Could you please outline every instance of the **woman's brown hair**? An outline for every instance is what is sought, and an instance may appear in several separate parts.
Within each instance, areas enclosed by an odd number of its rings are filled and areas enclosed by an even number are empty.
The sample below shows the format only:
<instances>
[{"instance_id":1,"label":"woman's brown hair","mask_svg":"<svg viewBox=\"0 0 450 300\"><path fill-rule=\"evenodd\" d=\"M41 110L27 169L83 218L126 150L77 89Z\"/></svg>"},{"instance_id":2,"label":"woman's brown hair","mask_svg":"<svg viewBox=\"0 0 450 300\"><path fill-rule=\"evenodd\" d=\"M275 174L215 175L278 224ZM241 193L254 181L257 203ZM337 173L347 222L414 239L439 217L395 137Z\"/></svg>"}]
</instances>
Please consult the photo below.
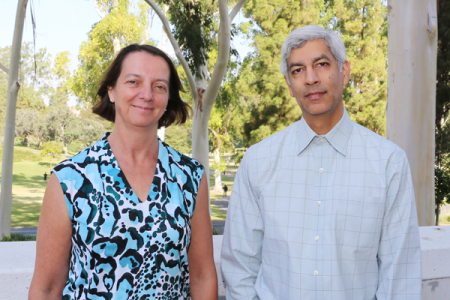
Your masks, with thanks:
<instances>
[{"instance_id":1,"label":"woman's brown hair","mask_svg":"<svg viewBox=\"0 0 450 300\"><path fill-rule=\"evenodd\" d=\"M167 63L170 69L169 92L169 100L167 105L167 109L158 122L158 128L163 127L167 127L174 123L177 124L184 124L189 115L189 105L182 100L180 96L180 91L184 91L176 69L170 58L162 51L154 46L148 45L131 44L120 51L102 78L101 84L96 94L100 100L99 102L94 105L93 112L111 122L115 122L115 108L114 103L110 102L108 92L108 88L115 86L120 75L124 59L131 53L144 51L152 55L162 57Z\"/></svg>"}]
</instances>

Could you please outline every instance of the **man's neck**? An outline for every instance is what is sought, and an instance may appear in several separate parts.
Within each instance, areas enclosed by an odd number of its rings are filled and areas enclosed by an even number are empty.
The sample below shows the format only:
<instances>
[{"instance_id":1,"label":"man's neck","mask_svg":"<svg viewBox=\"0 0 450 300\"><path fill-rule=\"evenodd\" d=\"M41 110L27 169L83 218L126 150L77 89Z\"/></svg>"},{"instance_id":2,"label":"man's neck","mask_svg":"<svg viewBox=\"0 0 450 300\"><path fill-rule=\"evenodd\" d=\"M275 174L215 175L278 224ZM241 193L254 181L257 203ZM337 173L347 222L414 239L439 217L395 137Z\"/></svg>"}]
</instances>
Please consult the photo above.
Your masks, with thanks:
<instances>
[{"instance_id":1,"label":"man's neck","mask_svg":"<svg viewBox=\"0 0 450 300\"><path fill-rule=\"evenodd\" d=\"M337 105L335 109L329 112L323 114L317 115L311 115L303 112L303 117L310 128L318 135L324 135L331 131L334 127L341 119L343 115L343 103Z\"/></svg>"}]
</instances>

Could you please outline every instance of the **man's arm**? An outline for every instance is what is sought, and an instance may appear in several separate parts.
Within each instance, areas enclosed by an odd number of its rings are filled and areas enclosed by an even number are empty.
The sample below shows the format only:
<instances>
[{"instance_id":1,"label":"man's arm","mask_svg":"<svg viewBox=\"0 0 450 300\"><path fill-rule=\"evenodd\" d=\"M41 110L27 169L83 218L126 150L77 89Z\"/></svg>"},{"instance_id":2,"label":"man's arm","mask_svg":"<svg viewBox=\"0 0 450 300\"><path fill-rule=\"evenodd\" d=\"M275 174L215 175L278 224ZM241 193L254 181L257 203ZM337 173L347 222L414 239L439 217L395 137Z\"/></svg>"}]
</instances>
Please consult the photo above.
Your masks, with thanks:
<instances>
[{"instance_id":1,"label":"man's arm","mask_svg":"<svg viewBox=\"0 0 450 300\"><path fill-rule=\"evenodd\" d=\"M226 285L227 295L227 299L231 300L238 299L258 299L254 286L261 266L261 258L263 238L263 224L259 207L256 201L257 198L251 186L249 179L249 175L248 164L250 153L247 153L243 159L235 178L230 203L228 210L224 233L222 251L222 271Z\"/></svg>"},{"instance_id":2,"label":"man's arm","mask_svg":"<svg viewBox=\"0 0 450 300\"><path fill-rule=\"evenodd\" d=\"M379 248L378 252L379 280L376 294L377 300L401 300L399 299L417 300L421 300L421 286L422 282L420 241L414 192L410 170L406 155L403 151L397 151L390 159L387 172L389 177L388 188L386 196L386 203Z\"/></svg>"}]
</instances>

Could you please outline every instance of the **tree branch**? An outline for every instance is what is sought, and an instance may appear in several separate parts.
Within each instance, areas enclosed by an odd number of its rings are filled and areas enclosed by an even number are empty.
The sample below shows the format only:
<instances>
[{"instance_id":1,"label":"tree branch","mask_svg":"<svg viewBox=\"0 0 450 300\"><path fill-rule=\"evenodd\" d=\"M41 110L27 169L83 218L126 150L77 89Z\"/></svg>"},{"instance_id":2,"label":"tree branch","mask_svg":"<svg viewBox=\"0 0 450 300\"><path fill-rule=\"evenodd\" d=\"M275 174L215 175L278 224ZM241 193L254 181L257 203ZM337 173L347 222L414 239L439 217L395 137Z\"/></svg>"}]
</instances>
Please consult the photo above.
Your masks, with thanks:
<instances>
[{"instance_id":1,"label":"tree branch","mask_svg":"<svg viewBox=\"0 0 450 300\"><path fill-rule=\"evenodd\" d=\"M0 69L2 70L7 74L9 74L9 69L0 63Z\"/></svg>"},{"instance_id":2,"label":"tree branch","mask_svg":"<svg viewBox=\"0 0 450 300\"><path fill-rule=\"evenodd\" d=\"M229 15L230 23L231 23L242 7L246 1L247 0L240 0L232 10Z\"/></svg>"},{"instance_id":3,"label":"tree branch","mask_svg":"<svg viewBox=\"0 0 450 300\"><path fill-rule=\"evenodd\" d=\"M174 50L175 54L180 62L186 74L189 84L191 94L195 103L198 98L198 93L196 87L195 80L189 68L188 64L182 54L180 47L174 37L170 29L170 25L167 19L162 11L158 5L152 0L144 0L149 4L159 17L164 27L165 32L171 43Z\"/></svg>"},{"instance_id":4,"label":"tree branch","mask_svg":"<svg viewBox=\"0 0 450 300\"><path fill-rule=\"evenodd\" d=\"M230 41L231 35L230 20L228 15L228 11L227 0L219 0L220 23L218 41L218 56L217 60L210 82L206 91L203 98L204 100L203 105L204 109L204 113L209 116L223 80L228 62L230 51ZM202 122L208 122L209 118L205 118Z\"/></svg>"},{"instance_id":5,"label":"tree branch","mask_svg":"<svg viewBox=\"0 0 450 300\"><path fill-rule=\"evenodd\" d=\"M93 0L95 8L95 10L101 19L105 18L104 17L101 12L99 8L98 3L97 4L96 0Z\"/></svg>"}]
</instances>

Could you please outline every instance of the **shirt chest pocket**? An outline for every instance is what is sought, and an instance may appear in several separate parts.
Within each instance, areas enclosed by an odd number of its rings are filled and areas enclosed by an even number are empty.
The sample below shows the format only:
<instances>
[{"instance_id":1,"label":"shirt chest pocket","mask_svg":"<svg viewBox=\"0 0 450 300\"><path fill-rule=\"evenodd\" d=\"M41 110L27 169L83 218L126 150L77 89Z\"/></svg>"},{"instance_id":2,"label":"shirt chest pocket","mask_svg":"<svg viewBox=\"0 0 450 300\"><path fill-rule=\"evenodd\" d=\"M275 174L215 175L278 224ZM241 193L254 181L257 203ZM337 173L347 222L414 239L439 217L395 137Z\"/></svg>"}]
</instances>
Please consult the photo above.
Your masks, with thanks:
<instances>
[{"instance_id":1,"label":"shirt chest pocket","mask_svg":"<svg viewBox=\"0 0 450 300\"><path fill-rule=\"evenodd\" d=\"M362 195L359 197L349 197L346 195L341 195L340 199L336 200L333 208L335 219L334 229L335 227L336 242L341 245L358 248L371 248L378 244L379 240L384 212L384 201L379 197L368 195Z\"/></svg>"}]
</instances>

